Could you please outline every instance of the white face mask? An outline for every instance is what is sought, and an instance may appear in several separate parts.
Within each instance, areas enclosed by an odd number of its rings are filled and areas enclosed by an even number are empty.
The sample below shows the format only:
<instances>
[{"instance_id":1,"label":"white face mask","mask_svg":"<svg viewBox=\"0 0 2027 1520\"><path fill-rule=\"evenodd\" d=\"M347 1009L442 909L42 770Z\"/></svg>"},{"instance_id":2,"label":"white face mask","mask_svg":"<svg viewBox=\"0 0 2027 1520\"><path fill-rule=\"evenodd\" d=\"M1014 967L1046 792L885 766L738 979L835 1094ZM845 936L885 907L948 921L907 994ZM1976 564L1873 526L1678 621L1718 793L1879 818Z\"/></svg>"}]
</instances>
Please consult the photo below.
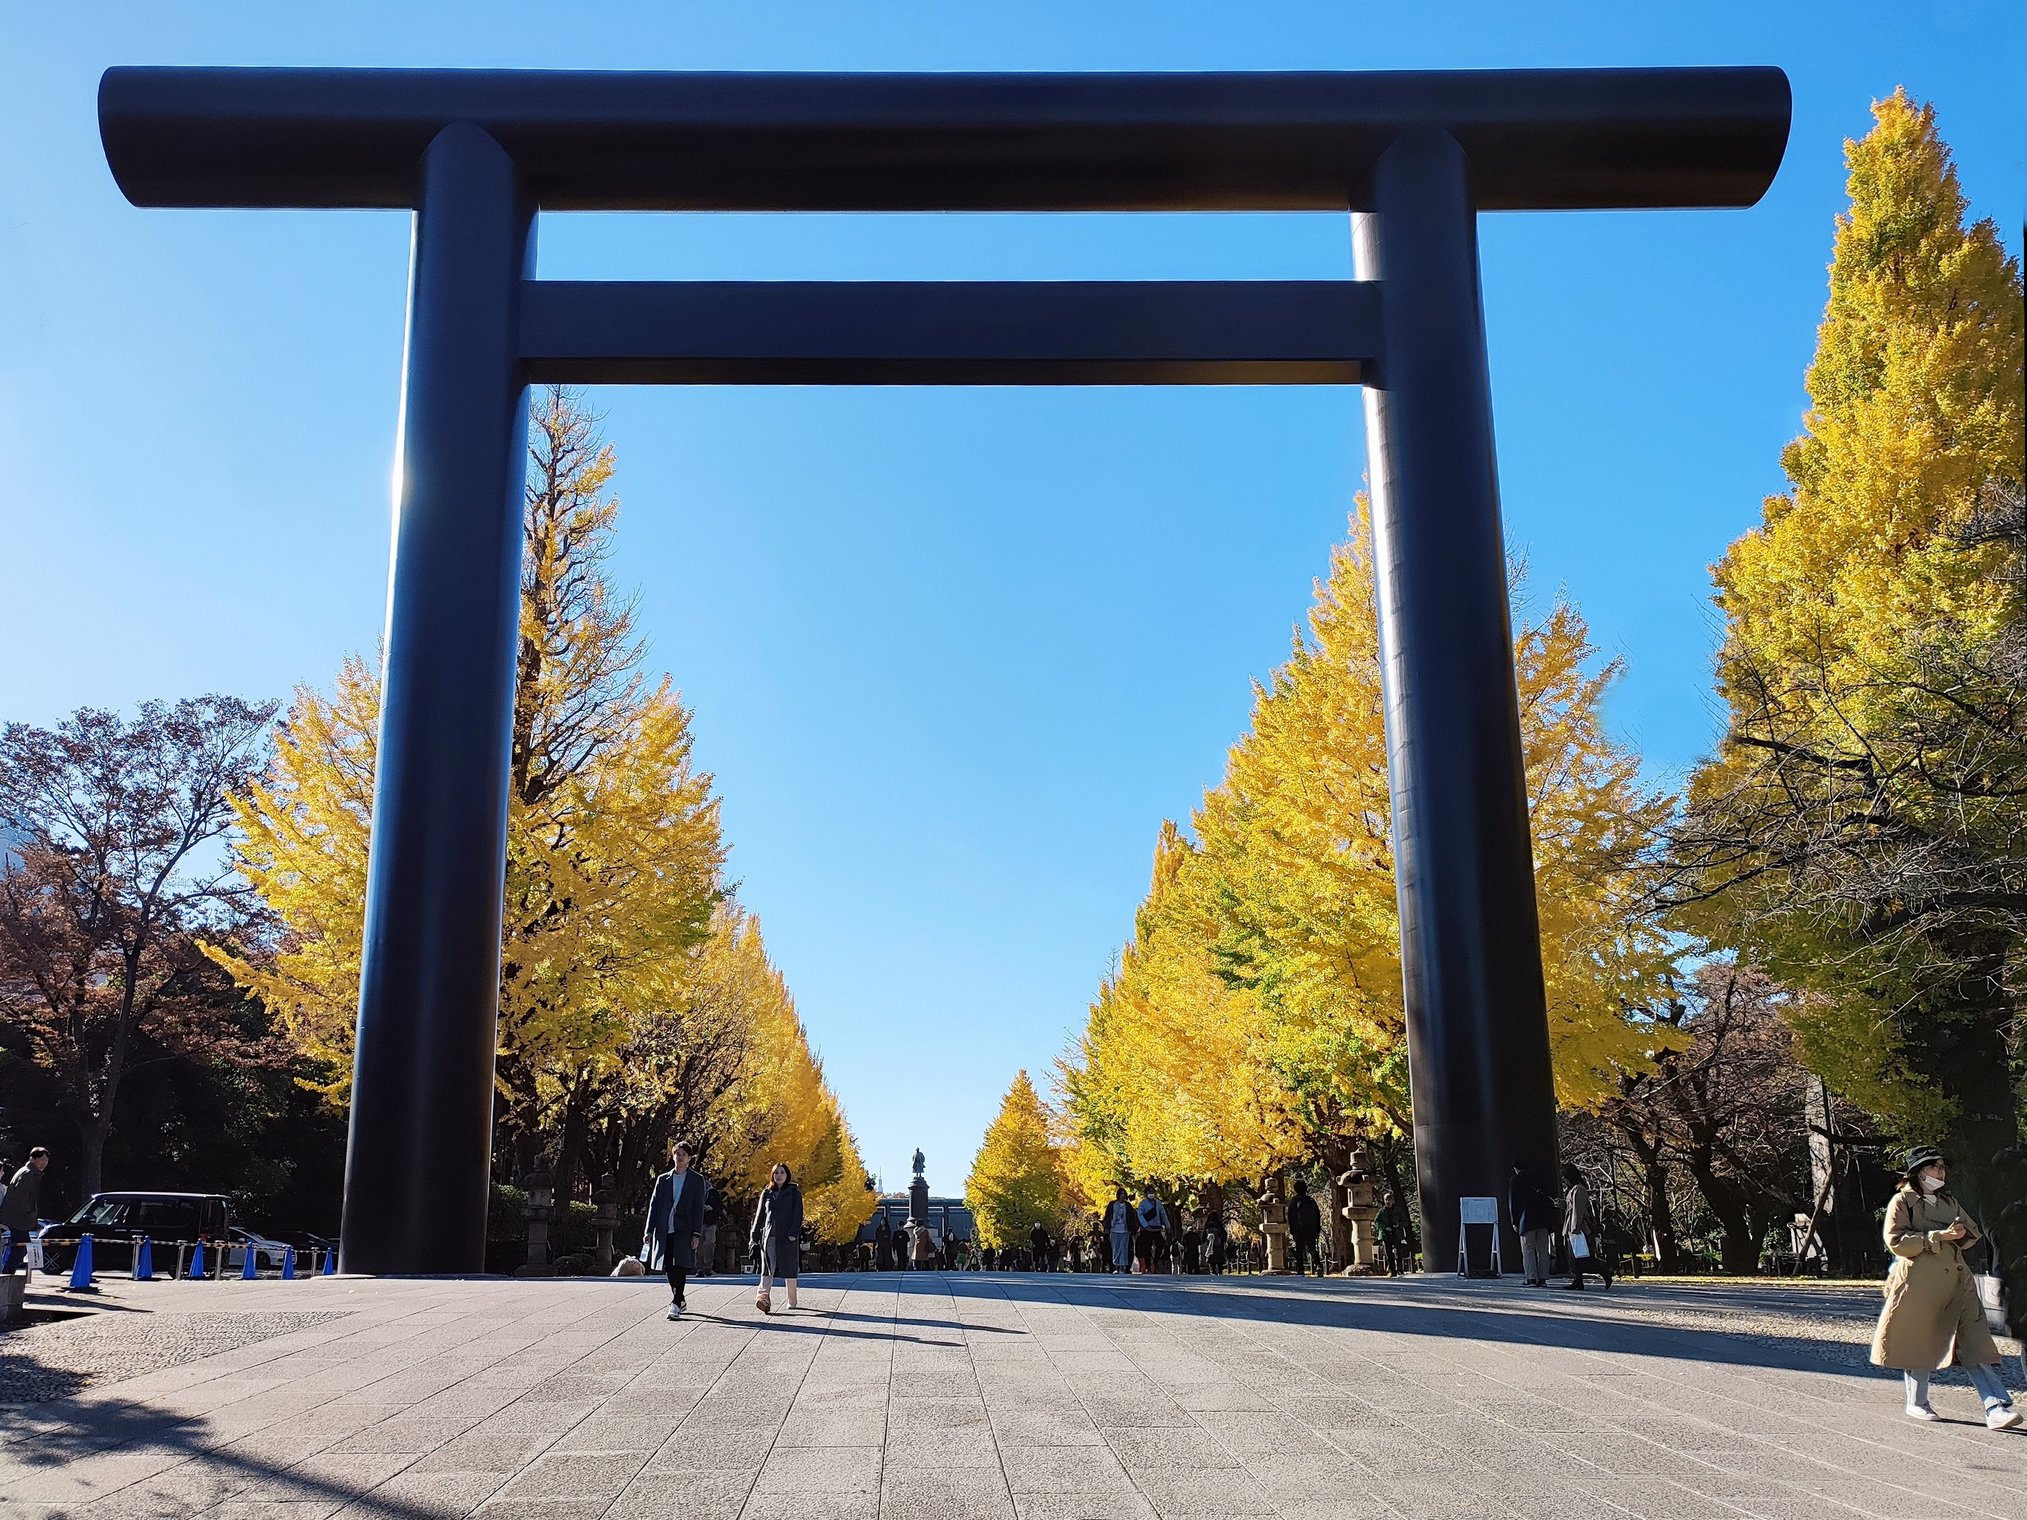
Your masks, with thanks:
<instances>
[{"instance_id":1,"label":"white face mask","mask_svg":"<svg viewBox=\"0 0 2027 1520\"><path fill-rule=\"evenodd\" d=\"M1931 1175L1923 1175L1919 1180L1921 1188L1926 1194L1933 1194L1943 1189L1945 1185L1945 1180Z\"/></svg>"}]
</instances>

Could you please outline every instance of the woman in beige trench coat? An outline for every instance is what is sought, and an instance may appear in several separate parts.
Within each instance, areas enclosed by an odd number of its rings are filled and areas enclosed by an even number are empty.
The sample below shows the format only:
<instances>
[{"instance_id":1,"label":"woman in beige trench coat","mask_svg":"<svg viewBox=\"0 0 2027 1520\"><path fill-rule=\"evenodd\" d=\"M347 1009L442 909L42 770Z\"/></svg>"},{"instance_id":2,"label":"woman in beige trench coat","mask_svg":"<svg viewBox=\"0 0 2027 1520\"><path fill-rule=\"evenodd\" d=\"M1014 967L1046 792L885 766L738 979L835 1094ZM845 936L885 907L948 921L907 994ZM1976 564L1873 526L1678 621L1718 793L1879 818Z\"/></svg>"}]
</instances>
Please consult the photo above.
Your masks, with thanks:
<instances>
[{"instance_id":1,"label":"woman in beige trench coat","mask_svg":"<svg viewBox=\"0 0 2027 1520\"><path fill-rule=\"evenodd\" d=\"M1988 1328L1963 1251L1982 1237L1948 1189L1945 1158L1929 1147L1909 1152L1903 1179L1887 1209L1883 1236L1894 1260L1885 1285L1885 1303L1872 1341L1871 1362L1903 1371L1906 1384L1906 1414L1924 1422L1940 1419L1929 1401L1929 1379L1933 1370L1954 1364L1965 1368L1983 1401L1988 1428L1999 1430L2022 1424L2003 1382L2000 1352Z\"/></svg>"}]
</instances>

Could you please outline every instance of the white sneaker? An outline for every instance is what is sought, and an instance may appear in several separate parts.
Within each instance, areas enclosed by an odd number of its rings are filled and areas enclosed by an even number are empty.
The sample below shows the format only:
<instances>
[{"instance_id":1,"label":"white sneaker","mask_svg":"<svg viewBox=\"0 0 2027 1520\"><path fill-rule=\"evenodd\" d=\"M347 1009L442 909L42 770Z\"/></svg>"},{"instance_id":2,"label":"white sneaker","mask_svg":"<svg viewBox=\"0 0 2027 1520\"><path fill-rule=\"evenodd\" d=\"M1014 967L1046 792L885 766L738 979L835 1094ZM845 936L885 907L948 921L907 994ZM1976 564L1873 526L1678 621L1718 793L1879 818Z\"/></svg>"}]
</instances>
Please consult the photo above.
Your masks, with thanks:
<instances>
[{"instance_id":1,"label":"white sneaker","mask_svg":"<svg viewBox=\"0 0 2027 1520\"><path fill-rule=\"evenodd\" d=\"M1929 1406L1910 1403L1905 1406L1905 1413L1909 1418L1926 1422L1936 1422L1940 1420L1940 1415Z\"/></svg>"},{"instance_id":2,"label":"white sneaker","mask_svg":"<svg viewBox=\"0 0 2027 1520\"><path fill-rule=\"evenodd\" d=\"M1988 1429L1996 1431L2020 1426L2023 1422L2023 1417L2011 1404L1995 1406L1986 1412L1986 1422Z\"/></svg>"},{"instance_id":3,"label":"white sneaker","mask_svg":"<svg viewBox=\"0 0 2027 1520\"><path fill-rule=\"evenodd\" d=\"M666 1318L670 1321L677 1321L681 1319L683 1311L680 1304L672 1303L667 1312Z\"/></svg>"}]
</instances>

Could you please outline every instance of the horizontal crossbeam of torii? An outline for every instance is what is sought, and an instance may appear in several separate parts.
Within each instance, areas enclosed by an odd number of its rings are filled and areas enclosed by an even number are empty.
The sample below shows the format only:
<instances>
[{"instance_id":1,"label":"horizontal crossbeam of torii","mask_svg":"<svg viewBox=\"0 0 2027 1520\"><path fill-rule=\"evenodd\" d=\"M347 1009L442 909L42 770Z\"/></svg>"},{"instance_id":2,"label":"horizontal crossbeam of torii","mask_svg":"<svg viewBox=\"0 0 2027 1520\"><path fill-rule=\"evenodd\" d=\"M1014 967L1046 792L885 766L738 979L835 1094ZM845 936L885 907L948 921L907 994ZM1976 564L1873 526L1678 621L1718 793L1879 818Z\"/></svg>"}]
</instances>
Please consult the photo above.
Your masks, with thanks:
<instances>
[{"instance_id":1,"label":"horizontal crossbeam of torii","mask_svg":"<svg viewBox=\"0 0 2027 1520\"><path fill-rule=\"evenodd\" d=\"M397 207L416 211L391 589L342 1248L351 1272L468 1272L483 1261L528 387L532 379L598 383L987 384L1364 384L1417 1169L1427 1264L1456 1259L1460 1197L1499 1196L1514 1160L1551 1174L1555 1120L1499 513L1475 226L1478 211L1751 205L1764 193L1784 156L1791 109L1786 77L1772 68L1240 74L755 74L139 68L108 70L100 89L102 137L118 185L136 206ZM1339 211L1351 214L1357 279L1337 282L792 283L546 282L534 279L534 227L539 210Z\"/></svg>"}]
</instances>

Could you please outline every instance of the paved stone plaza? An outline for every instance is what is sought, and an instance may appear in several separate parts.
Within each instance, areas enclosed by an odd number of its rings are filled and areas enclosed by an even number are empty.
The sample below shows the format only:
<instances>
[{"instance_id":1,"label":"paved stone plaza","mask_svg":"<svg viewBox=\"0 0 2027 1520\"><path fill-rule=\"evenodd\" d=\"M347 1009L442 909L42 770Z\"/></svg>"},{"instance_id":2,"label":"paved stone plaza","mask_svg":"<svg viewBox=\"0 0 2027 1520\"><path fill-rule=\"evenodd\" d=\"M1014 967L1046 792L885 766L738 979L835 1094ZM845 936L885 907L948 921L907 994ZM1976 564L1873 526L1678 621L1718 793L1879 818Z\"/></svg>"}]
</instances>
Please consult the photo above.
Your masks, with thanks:
<instances>
[{"instance_id":1,"label":"paved stone plaza","mask_svg":"<svg viewBox=\"0 0 2027 1520\"><path fill-rule=\"evenodd\" d=\"M1899 1414L1899 1385L1863 1364L1873 1290L1623 1284L1607 1296L1435 1278L1388 1282L926 1275L811 1278L799 1313L759 1316L749 1280L707 1280L691 1289L692 1317L670 1325L660 1282L415 1280L109 1285L90 1316L0 1334L0 1520L200 1515L781 1520L999 1520L1443 1517L1967 1516L2027 1518L2027 1435L1987 1433L1966 1384L1938 1379L1943 1426L1917 1427Z\"/></svg>"}]
</instances>

